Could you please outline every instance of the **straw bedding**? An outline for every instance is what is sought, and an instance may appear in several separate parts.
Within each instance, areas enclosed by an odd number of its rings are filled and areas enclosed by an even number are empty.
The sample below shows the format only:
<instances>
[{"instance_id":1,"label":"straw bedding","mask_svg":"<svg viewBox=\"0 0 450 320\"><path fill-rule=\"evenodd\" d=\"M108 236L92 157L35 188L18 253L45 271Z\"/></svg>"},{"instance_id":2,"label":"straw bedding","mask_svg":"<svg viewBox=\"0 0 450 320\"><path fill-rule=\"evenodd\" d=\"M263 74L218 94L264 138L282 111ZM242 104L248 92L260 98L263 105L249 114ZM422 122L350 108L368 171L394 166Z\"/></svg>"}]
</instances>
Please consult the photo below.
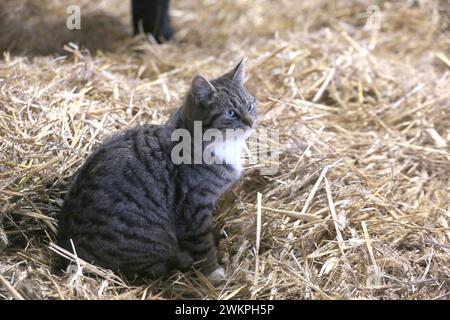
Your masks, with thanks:
<instances>
[{"instance_id":1,"label":"straw bedding","mask_svg":"<svg viewBox=\"0 0 450 320\"><path fill-rule=\"evenodd\" d=\"M448 299L450 295L450 17L450 4L446 1L369 1L223 0L173 1L172 14L177 33L175 41L158 46L143 38L131 38L129 3L121 0L81 1L82 29L74 32L64 28L68 0L7 0L0 3L0 48L3 53L0 63L0 298L51 299L168 299L172 298L345 299ZM227 236L221 244L221 255L229 280L216 288L194 270L185 274L177 273L166 279L131 283L109 271L79 261L81 269L71 274L53 268L56 254L65 254L52 244L57 228L57 215L71 177L94 147L106 136L139 123L163 123L180 104L193 76L198 73L208 77L219 76L245 55L247 59L247 87L259 100L259 127L277 131L280 139L271 141L275 158L247 165L245 178L221 201L216 214L216 226ZM381 29L365 29L368 5L377 4L382 12ZM279 166L277 174L264 177L258 169L268 161Z\"/></svg>"}]
</instances>

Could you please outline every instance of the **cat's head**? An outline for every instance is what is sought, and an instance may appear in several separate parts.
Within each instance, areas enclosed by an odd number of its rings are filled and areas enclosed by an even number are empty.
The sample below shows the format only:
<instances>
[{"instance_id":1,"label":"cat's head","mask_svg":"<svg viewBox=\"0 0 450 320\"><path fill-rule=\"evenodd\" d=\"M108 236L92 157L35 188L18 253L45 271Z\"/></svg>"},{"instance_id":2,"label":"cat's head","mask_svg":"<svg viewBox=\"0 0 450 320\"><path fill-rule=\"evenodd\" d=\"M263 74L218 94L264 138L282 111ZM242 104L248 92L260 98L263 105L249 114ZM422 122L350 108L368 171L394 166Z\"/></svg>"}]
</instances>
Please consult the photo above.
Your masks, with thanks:
<instances>
[{"instance_id":1,"label":"cat's head","mask_svg":"<svg viewBox=\"0 0 450 320\"><path fill-rule=\"evenodd\" d=\"M231 70L231 71L215 79L210 81L201 76L196 76L193 80L191 86L186 98L183 110L183 116L189 126L195 121L202 121L202 126L203 130L212 129L217 129L224 132L228 129L240 129L247 136L255 126L256 116L256 99L248 92L244 86L245 69L243 60Z\"/></svg>"}]
</instances>

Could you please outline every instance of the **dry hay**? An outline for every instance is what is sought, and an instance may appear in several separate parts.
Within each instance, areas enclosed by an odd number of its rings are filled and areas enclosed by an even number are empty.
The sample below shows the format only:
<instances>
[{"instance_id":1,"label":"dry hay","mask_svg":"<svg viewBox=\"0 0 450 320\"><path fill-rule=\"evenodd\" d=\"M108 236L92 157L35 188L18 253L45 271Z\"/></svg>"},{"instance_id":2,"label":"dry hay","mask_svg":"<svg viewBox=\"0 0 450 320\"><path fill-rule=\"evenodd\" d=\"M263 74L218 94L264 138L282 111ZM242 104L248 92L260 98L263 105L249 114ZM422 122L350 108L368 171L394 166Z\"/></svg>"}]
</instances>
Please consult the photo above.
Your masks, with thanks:
<instances>
[{"instance_id":1,"label":"dry hay","mask_svg":"<svg viewBox=\"0 0 450 320\"><path fill-rule=\"evenodd\" d=\"M173 1L173 14L177 35L176 41L160 46L128 37L130 19L127 0L81 1L86 30L69 33L63 25L68 0L50 1L7 0L0 5L1 24L0 50L9 50L0 62L0 298L94 299L227 298L316 299L365 298L386 299L448 299L450 294L450 208L449 193L450 149L450 6L446 0L378 2L382 15L381 30L365 30L366 10L372 1L221 0ZM162 123L180 103L191 79L197 72L213 78L232 66L243 56L248 57L248 88L259 98L260 127L279 130L279 172L274 176L261 176L256 165L247 166L245 179L223 200L217 212L217 227L226 233L221 255L229 276L227 283L216 288L193 272L138 285L131 284L105 270L86 265L87 273L70 275L52 270L54 255L49 247L55 235L57 214L72 174L101 139L116 131L142 122ZM260 232L256 232L257 192L262 193ZM67 41L81 41L85 46L60 49Z\"/></svg>"}]
</instances>

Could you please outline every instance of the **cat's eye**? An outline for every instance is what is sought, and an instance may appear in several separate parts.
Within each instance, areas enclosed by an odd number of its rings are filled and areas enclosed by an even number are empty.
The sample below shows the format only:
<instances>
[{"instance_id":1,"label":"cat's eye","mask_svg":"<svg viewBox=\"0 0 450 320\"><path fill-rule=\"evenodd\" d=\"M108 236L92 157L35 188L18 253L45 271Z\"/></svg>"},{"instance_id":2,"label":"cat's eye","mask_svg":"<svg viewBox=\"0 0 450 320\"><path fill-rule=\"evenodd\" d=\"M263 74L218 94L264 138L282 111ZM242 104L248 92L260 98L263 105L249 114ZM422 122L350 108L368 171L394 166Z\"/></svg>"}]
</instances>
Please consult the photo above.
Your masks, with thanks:
<instances>
[{"instance_id":1,"label":"cat's eye","mask_svg":"<svg viewBox=\"0 0 450 320\"><path fill-rule=\"evenodd\" d=\"M227 110L224 115L225 115L226 118L231 119L235 119L237 117L237 113L233 110Z\"/></svg>"}]
</instances>

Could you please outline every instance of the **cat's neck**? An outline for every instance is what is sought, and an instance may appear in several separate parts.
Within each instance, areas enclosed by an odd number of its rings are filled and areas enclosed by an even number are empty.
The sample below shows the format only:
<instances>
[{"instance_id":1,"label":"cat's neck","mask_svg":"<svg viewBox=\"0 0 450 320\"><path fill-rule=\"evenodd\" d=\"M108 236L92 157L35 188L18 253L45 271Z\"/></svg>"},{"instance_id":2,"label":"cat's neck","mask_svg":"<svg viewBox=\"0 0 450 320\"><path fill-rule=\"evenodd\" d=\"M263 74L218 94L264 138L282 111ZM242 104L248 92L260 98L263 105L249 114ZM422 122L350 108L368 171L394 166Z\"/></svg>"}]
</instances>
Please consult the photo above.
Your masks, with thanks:
<instances>
[{"instance_id":1,"label":"cat's neck","mask_svg":"<svg viewBox=\"0 0 450 320\"><path fill-rule=\"evenodd\" d=\"M227 140L216 143L213 143L209 146L213 151L217 160L221 163L231 165L237 172L240 176L243 170L241 155L244 149L245 143L245 137L241 137L243 138L231 139Z\"/></svg>"},{"instance_id":2,"label":"cat's neck","mask_svg":"<svg viewBox=\"0 0 450 320\"><path fill-rule=\"evenodd\" d=\"M219 142L215 142L204 145L201 151L203 154L204 148L205 148L214 153L216 161L214 163L231 165L236 171L238 175L241 175L243 169L241 156L245 145L246 136L236 137ZM166 123L166 127L171 131L178 129L185 129L189 130L192 136L191 138L194 139L193 132L189 125L189 121L183 115L183 106L175 111Z\"/></svg>"}]
</instances>

